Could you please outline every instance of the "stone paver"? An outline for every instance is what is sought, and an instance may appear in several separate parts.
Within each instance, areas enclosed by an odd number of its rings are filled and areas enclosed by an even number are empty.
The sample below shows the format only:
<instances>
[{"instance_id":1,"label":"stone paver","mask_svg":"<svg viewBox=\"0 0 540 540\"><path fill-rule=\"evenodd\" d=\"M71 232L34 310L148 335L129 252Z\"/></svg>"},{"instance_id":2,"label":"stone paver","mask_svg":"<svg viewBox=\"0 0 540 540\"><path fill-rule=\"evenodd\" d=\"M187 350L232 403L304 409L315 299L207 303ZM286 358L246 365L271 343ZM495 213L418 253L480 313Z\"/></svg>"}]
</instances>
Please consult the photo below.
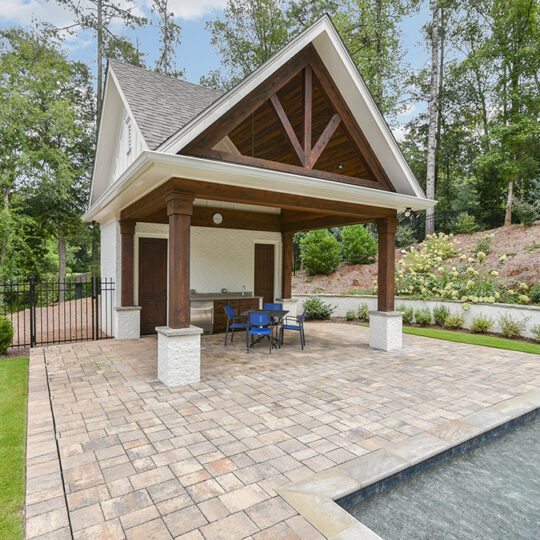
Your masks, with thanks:
<instances>
[{"instance_id":1,"label":"stone paver","mask_svg":"<svg viewBox=\"0 0 540 540\"><path fill-rule=\"evenodd\" d=\"M307 347L303 352L292 335L284 347L270 355L264 345L247 355L241 341L225 349L222 335L202 337L202 382L170 390L157 380L156 341L153 337L131 342L103 341L66 345L32 350L30 365L26 531L28 539L45 534L62 537L72 531L74 538L189 538L193 539L244 538L321 538L320 534L278 494L280 489L338 466L345 467L356 458L400 442L404 459L414 454L415 443L437 451L432 435L457 436L465 429L459 419L540 386L540 364L536 356L404 335L404 349L392 354L368 348L368 328L328 323L311 323L306 326ZM48 374L56 433L54 429L47 383Z\"/></svg>"}]
</instances>

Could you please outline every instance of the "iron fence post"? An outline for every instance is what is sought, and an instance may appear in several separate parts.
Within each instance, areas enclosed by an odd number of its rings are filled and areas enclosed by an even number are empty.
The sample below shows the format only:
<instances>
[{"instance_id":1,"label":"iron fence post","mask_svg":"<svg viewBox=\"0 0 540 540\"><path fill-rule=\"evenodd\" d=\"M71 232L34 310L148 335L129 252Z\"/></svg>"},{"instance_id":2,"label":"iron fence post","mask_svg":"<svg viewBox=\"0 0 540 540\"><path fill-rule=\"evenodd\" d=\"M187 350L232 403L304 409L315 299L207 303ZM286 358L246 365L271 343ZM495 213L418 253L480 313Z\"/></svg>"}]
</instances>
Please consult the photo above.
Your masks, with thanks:
<instances>
[{"instance_id":1,"label":"iron fence post","mask_svg":"<svg viewBox=\"0 0 540 540\"><path fill-rule=\"evenodd\" d=\"M30 314L30 347L32 348L36 346L37 339L36 334L36 287L35 278L29 278L29 292Z\"/></svg>"}]
</instances>

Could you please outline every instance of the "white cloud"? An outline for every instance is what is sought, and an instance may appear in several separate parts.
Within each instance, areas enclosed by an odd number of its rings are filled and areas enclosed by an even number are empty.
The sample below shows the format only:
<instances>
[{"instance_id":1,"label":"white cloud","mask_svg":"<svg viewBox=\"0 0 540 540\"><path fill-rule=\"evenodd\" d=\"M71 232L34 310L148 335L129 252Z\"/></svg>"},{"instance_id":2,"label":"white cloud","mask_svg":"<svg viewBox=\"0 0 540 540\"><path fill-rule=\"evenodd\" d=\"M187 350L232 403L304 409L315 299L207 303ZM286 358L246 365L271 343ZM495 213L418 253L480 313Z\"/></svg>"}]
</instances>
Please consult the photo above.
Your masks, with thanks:
<instances>
[{"instance_id":1,"label":"white cloud","mask_svg":"<svg viewBox=\"0 0 540 540\"><path fill-rule=\"evenodd\" d=\"M198 19L206 15L222 9L226 6L227 0L169 0L169 9L175 14L175 18L190 20ZM151 0L147 0L147 4L151 4Z\"/></svg>"},{"instance_id":2,"label":"white cloud","mask_svg":"<svg viewBox=\"0 0 540 540\"><path fill-rule=\"evenodd\" d=\"M398 118L403 119L408 119L414 116L414 114L417 110L417 106L412 103L406 103L398 115Z\"/></svg>"},{"instance_id":3,"label":"white cloud","mask_svg":"<svg viewBox=\"0 0 540 540\"><path fill-rule=\"evenodd\" d=\"M53 23L59 27L63 27L73 22L73 15L66 9L55 2L47 2L44 0L0 0L0 20L7 23L23 25L30 25L34 19Z\"/></svg>"},{"instance_id":4,"label":"white cloud","mask_svg":"<svg viewBox=\"0 0 540 540\"><path fill-rule=\"evenodd\" d=\"M402 124L401 124L391 128L394 136L397 141L400 142L404 140L408 130L406 125Z\"/></svg>"}]
</instances>

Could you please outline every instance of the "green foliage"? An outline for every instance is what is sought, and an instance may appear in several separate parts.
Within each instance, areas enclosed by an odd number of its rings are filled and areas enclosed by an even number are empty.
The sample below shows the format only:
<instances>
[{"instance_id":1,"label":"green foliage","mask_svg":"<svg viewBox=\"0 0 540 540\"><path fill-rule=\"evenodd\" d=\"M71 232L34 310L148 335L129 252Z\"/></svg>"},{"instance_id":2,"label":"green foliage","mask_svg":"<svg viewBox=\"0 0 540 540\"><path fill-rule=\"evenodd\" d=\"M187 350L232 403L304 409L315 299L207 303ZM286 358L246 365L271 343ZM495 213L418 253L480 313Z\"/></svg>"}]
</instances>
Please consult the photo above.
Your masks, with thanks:
<instances>
[{"instance_id":1,"label":"green foliage","mask_svg":"<svg viewBox=\"0 0 540 540\"><path fill-rule=\"evenodd\" d=\"M471 331L475 333L485 333L489 331L493 324L493 320L490 317L478 316L473 319L471 326Z\"/></svg>"},{"instance_id":2,"label":"green foliage","mask_svg":"<svg viewBox=\"0 0 540 540\"><path fill-rule=\"evenodd\" d=\"M377 251L377 242L368 229L362 225L358 225L344 226L342 236L342 248L344 257L350 264L369 264L374 262Z\"/></svg>"},{"instance_id":3,"label":"green foliage","mask_svg":"<svg viewBox=\"0 0 540 540\"><path fill-rule=\"evenodd\" d=\"M357 316L359 320L369 321L369 309L368 304L364 303L359 306L357 313Z\"/></svg>"},{"instance_id":4,"label":"green foliage","mask_svg":"<svg viewBox=\"0 0 540 540\"><path fill-rule=\"evenodd\" d=\"M532 332L536 341L540 342L540 324L537 324L532 328Z\"/></svg>"},{"instance_id":5,"label":"green foliage","mask_svg":"<svg viewBox=\"0 0 540 540\"><path fill-rule=\"evenodd\" d=\"M413 322L414 318L414 312L413 308L404 306L398 306L396 311L399 311L403 313L403 319L402 317L403 324L410 324Z\"/></svg>"},{"instance_id":6,"label":"green foliage","mask_svg":"<svg viewBox=\"0 0 540 540\"><path fill-rule=\"evenodd\" d=\"M499 323L501 332L505 337L509 338L520 337L524 330L526 325L526 319L518 320L514 319L511 315L505 313L499 316Z\"/></svg>"},{"instance_id":7,"label":"green foliage","mask_svg":"<svg viewBox=\"0 0 540 540\"><path fill-rule=\"evenodd\" d=\"M475 245L472 250L472 252L476 257L480 253L485 253L483 254L488 255L493 252L492 245L493 234L486 234L477 240Z\"/></svg>"},{"instance_id":8,"label":"green foliage","mask_svg":"<svg viewBox=\"0 0 540 540\"><path fill-rule=\"evenodd\" d=\"M450 314L450 313L449 309L445 306L443 305L439 305L434 308L433 313L433 318L436 325L440 326L444 326L446 319Z\"/></svg>"},{"instance_id":9,"label":"green foliage","mask_svg":"<svg viewBox=\"0 0 540 540\"><path fill-rule=\"evenodd\" d=\"M470 234L478 230L475 217L470 215L466 212L461 212L457 217L455 227L456 232L463 234Z\"/></svg>"},{"instance_id":10,"label":"green foliage","mask_svg":"<svg viewBox=\"0 0 540 540\"><path fill-rule=\"evenodd\" d=\"M450 315L445 319L444 326L448 329L454 330L463 328L464 322L464 318L463 316L454 314L455 315Z\"/></svg>"},{"instance_id":11,"label":"green foliage","mask_svg":"<svg viewBox=\"0 0 540 540\"><path fill-rule=\"evenodd\" d=\"M7 348L11 345L13 337L13 327L11 321L6 317L0 316L0 354L6 354Z\"/></svg>"},{"instance_id":12,"label":"green foliage","mask_svg":"<svg viewBox=\"0 0 540 540\"><path fill-rule=\"evenodd\" d=\"M337 307L326 303L320 298L316 297L312 297L304 301L303 305L303 309L307 310L306 317L307 319L316 320L328 320Z\"/></svg>"},{"instance_id":13,"label":"green foliage","mask_svg":"<svg viewBox=\"0 0 540 540\"><path fill-rule=\"evenodd\" d=\"M318 230L310 231L300 242L301 255L304 267L310 275L319 274L330 274L336 269L341 259L341 251L338 242L334 236L325 229Z\"/></svg>"},{"instance_id":14,"label":"green foliage","mask_svg":"<svg viewBox=\"0 0 540 540\"><path fill-rule=\"evenodd\" d=\"M529 297L531 301L532 302L536 304L540 304L540 283L536 283L530 288L529 293Z\"/></svg>"},{"instance_id":15,"label":"green foliage","mask_svg":"<svg viewBox=\"0 0 540 540\"><path fill-rule=\"evenodd\" d=\"M395 237L395 242L398 247L407 247L415 243L416 241L415 237L414 232L410 225L398 225Z\"/></svg>"},{"instance_id":16,"label":"green foliage","mask_svg":"<svg viewBox=\"0 0 540 540\"><path fill-rule=\"evenodd\" d=\"M348 321L352 321L356 320L357 316L356 312L353 310L349 310L346 314L346 320Z\"/></svg>"},{"instance_id":17,"label":"green foliage","mask_svg":"<svg viewBox=\"0 0 540 540\"><path fill-rule=\"evenodd\" d=\"M431 312L429 308L421 308L423 309L418 309L414 312L415 320L416 323L422 326L426 326L432 323L432 316Z\"/></svg>"},{"instance_id":18,"label":"green foliage","mask_svg":"<svg viewBox=\"0 0 540 540\"><path fill-rule=\"evenodd\" d=\"M519 199L514 199L512 211L516 214L520 221L525 227L529 227L533 226L535 222L540 216L540 205L537 201L533 202L529 202L525 200Z\"/></svg>"}]
</instances>

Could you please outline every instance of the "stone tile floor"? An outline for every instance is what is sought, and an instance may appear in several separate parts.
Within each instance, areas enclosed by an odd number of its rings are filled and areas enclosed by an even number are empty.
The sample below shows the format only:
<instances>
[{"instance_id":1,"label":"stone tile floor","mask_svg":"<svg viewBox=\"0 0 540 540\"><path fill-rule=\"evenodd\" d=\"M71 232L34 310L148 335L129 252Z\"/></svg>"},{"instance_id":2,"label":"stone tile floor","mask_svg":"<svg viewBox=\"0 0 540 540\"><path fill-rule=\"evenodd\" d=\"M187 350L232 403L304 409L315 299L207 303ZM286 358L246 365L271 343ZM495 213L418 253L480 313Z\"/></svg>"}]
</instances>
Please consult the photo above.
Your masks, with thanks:
<instances>
[{"instance_id":1,"label":"stone tile floor","mask_svg":"<svg viewBox=\"0 0 540 540\"><path fill-rule=\"evenodd\" d=\"M367 327L329 323L309 323L306 328L307 348L301 352L296 335L289 336L284 347L270 355L264 345L247 355L241 337L233 346L223 347L223 336L203 336L202 382L170 390L157 380L156 339L150 338L130 342L104 341L66 345L32 350L30 363L26 527L27 538L135 538L236 539L323 538L318 532L274 491L364 454L433 429L438 426L540 386L540 362L537 356L404 335L404 348L395 354L369 349Z\"/></svg>"}]
</instances>

